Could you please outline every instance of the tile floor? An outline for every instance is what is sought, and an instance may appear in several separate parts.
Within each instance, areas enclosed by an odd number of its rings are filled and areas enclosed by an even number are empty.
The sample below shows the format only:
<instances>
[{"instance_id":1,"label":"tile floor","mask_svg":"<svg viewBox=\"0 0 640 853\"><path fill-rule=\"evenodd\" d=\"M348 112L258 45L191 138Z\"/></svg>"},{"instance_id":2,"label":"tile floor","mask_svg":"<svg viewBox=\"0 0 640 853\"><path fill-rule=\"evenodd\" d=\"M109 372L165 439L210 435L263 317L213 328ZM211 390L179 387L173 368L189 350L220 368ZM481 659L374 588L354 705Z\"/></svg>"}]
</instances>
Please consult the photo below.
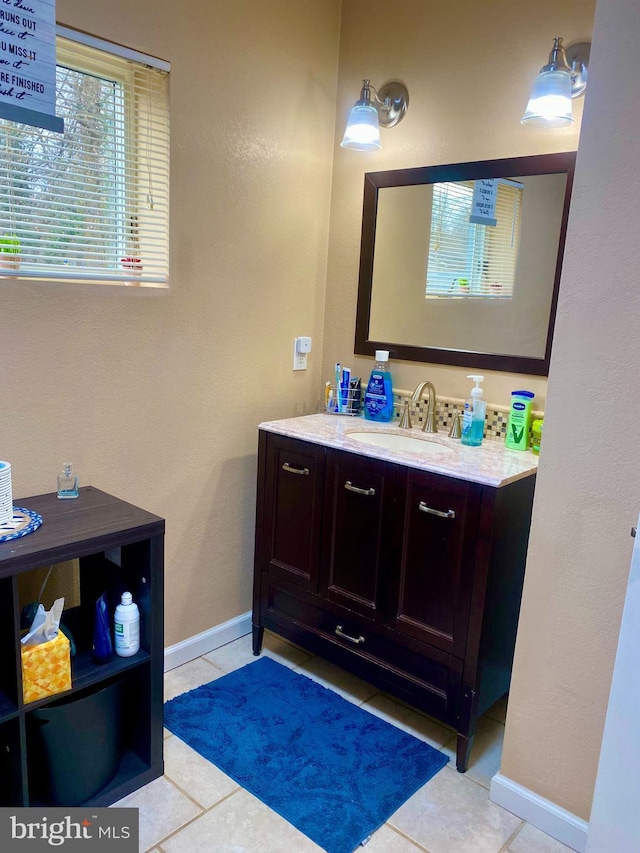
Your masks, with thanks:
<instances>
[{"instance_id":1,"label":"tile floor","mask_svg":"<svg viewBox=\"0 0 640 853\"><path fill-rule=\"evenodd\" d=\"M506 708L506 702L497 703L479 722L468 772L460 775L455 768L455 732L382 693L369 684L308 653L266 632L263 653L332 689L339 694L449 754L451 762L416 793L378 830L363 849L367 853L572 853L568 848L488 800L490 779L499 769ZM322 853L322 849L168 731L165 735L165 775L114 805L139 807L140 850L152 853ZM165 700L215 679L256 659L252 656L250 635L237 640L165 674Z\"/></svg>"}]
</instances>

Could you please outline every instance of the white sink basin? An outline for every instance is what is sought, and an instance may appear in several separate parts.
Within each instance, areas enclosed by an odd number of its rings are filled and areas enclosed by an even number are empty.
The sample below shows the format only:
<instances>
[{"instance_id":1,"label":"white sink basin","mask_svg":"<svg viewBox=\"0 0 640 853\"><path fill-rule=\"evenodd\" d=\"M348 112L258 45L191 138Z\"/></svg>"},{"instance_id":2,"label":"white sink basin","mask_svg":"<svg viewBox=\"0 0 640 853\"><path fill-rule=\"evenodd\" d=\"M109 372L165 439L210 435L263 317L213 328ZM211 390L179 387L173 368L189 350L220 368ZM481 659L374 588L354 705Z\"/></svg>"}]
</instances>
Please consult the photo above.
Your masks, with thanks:
<instances>
[{"instance_id":1,"label":"white sink basin","mask_svg":"<svg viewBox=\"0 0 640 853\"><path fill-rule=\"evenodd\" d=\"M453 449L426 437L407 434L403 432L391 433L372 431L351 431L345 434L350 439L367 444L392 450L397 450L415 453L422 455L439 455L452 453Z\"/></svg>"}]
</instances>

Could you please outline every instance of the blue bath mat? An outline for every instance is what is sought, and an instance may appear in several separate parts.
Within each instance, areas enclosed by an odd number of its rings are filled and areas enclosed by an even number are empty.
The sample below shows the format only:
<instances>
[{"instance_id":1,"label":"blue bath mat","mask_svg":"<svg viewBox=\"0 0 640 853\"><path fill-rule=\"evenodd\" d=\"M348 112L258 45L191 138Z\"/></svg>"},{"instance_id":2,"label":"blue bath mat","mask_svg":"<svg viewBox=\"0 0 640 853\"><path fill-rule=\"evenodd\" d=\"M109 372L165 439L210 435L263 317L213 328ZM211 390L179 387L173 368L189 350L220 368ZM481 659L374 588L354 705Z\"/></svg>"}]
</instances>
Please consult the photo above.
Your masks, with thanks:
<instances>
[{"instance_id":1,"label":"blue bath mat","mask_svg":"<svg viewBox=\"0 0 640 853\"><path fill-rule=\"evenodd\" d=\"M380 826L449 760L443 753L351 703L330 690L264 656L238 670L165 703L165 724L168 729L329 853L350 853Z\"/></svg>"}]
</instances>

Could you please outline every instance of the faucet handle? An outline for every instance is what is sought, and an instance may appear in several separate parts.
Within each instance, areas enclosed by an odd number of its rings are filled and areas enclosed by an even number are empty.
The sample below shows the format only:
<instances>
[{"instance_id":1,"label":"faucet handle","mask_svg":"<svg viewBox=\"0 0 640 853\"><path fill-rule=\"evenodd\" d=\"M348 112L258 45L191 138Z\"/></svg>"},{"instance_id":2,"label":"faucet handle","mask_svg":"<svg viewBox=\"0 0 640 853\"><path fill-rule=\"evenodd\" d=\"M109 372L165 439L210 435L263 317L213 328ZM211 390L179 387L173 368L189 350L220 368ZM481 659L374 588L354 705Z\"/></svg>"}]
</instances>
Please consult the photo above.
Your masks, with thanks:
<instances>
[{"instance_id":1,"label":"faucet handle","mask_svg":"<svg viewBox=\"0 0 640 853\"><path fill-rule=\"evenodd\" d=\"M458 413L454 415L451 427L448 436L454 439L460 439L462 430L461 428L462 414Z\"/></svg>"},{"instance_id":2,"label":"faucet handle","mask_svg":"<svg viewBox=\"0 0 640 853\"><path fill-rule=\"evenodd\" d=\"M400 420L399 424L399 428L404 429L412 429L412 424L410 412L410 400L406 400L405 403L403 413Z\"/></svg>"}]
</instances>

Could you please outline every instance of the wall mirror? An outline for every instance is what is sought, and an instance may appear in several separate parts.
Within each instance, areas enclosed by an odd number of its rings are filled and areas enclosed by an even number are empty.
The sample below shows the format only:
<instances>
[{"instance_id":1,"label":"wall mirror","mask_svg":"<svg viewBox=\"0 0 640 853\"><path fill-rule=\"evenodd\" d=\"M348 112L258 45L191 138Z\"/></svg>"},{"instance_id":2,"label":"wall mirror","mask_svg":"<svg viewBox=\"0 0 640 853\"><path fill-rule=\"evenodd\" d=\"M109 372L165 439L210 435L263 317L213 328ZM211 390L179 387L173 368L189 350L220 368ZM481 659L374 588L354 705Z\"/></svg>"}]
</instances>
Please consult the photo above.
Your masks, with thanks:
<instances>
[{"instance_id":1,"label":"wall mirror","mask_svg":"<svg viewBox=\"0 0 640 853\"><path fill-rule=\"evenodd\" d=\"M388 349L393 358L539 375L548 375L557 299L576 152L367 173L365 179L355 347L356 354L372 354L377 349Z\"/></svg>"}]
</instances>

